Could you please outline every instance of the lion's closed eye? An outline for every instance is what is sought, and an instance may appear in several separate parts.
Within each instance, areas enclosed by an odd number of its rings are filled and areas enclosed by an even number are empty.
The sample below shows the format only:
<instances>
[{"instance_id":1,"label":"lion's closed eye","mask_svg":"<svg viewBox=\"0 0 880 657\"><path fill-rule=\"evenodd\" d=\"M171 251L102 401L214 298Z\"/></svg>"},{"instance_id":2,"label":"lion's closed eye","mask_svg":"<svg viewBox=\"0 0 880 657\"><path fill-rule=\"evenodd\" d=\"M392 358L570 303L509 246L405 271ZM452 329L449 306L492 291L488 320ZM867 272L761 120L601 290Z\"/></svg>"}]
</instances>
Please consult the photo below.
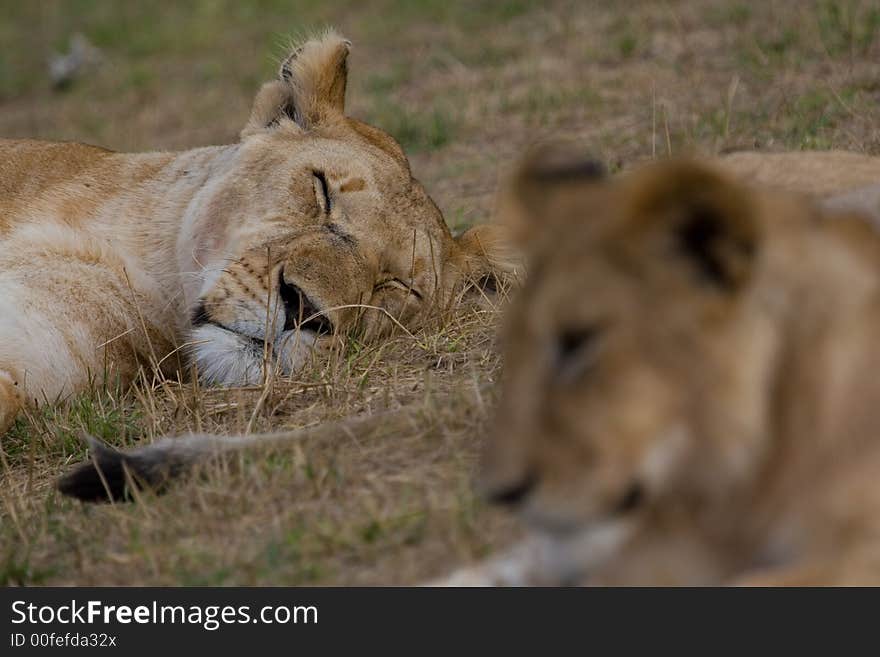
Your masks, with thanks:
<instances>
[{"instance_id":1,"label":"lion's closed eye","mask_svg":"<svg viewBox=\"0 0 880 657\"><path fill-rule=\"evenodd\" d=\"M319 209L323 214L328 215L331 213L333 204L327 179L323 171L315 171L312 172L313 178L313 183L315 191L315 196Z\"/></svg>"},{"instance_id":2,"label":"lion's closed eye","mask_svg":"<svg viewBox=\"0 0 880 657\"><path fill-rule=\"evenodd\" d=\"M423 297L420 291L416 289L411 285L398 278L387 278L376 284L373 291L388 290L400 290L421 301Z\"/></svg>"}]
</instances>

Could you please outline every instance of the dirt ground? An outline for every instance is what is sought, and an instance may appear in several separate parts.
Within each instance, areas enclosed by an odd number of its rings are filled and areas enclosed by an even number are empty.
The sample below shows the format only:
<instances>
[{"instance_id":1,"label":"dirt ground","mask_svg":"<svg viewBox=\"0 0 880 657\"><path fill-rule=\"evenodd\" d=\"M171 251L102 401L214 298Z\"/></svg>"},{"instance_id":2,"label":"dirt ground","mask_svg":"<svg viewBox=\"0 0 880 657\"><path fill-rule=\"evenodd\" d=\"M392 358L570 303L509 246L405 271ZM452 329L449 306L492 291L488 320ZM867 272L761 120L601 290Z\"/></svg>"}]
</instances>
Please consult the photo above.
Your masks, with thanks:
<instances>
[{"instance_id":1,"label":"dirt ground","mask_svg":"<svg viewBox=\"0 0 880 657\"><path fill-rule=\"evenodd\" d=\"M530 143L553 136L576 137L613 171L641 160L664 156L752 148L775 150L842 148L880 154L880 8L874 0L735 2L724 0L549 2L360 1L196 0L190 2L0 1L0 136L85 141L118 150L169 150L233 141L246 119L251 99L293 38L331 24L353 41L348 98L350 112L395 134L410 155L415 175L427 186L454 231L490 219L497 181ZM0 442L0 584L159 585L411 584L436 576L511 542L519 531L513 520L483 504L471 488L481 439L490 417L501 364L495 339L500 310L467 307L443 328L371 345L351 344L346 352L308 368L292 380L275 382L262 404L263 389L209 390L190 382L159 381L122 391L104 387L22 419ZM83 506L53 492L54 478L86 455L77 435L84 429L118 446L145 443L164 435L196 431L231 433L308 427L327 421L341 421L339 435L307 434L287 447L245 455L212 466L160 497L146 496L135 504ZM100 50L100 62L62 90L51 88L46 61L52 52L65 50L78 32ZM354 419L380 411L384 419L364 428Z\"/></svg>"}]
</instances>

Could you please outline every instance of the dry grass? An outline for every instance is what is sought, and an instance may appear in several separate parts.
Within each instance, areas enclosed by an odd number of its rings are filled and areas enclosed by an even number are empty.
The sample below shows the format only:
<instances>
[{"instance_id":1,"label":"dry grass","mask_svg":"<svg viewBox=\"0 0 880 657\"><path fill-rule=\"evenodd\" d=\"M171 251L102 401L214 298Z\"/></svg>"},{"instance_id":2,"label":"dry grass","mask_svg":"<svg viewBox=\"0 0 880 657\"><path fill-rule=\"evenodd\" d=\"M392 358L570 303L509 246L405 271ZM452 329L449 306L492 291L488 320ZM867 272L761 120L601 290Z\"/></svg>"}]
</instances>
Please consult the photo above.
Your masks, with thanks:
<instances>
[{"instance_id":1,"label":"dry grass","mask_svg":"<svg viewBox=\"0 0 880 657\"><path fill-rule=\"evenodd\" d=\"M84 455L74 436L84 426L123 446L183 431L244 432L264 389L220 390L167 382L140 386L128 394L99 389L67 406L24 421L3 442L6 458L2 499L5 523L0 538L7 582L101 584L204 584L399 583L415 581L455 560L474 558L490 549L479 518L483 511L470 489L475 449L492 399L491 380L499 366L493 336L495 309L472 307L442 329L366 347L355 344L306 370L297 380L275 381L253 423L255 431L316 427L283 447L262 449L211 464L163 497L141 499L138 504L90 507L58 497L50 485L67 463ZM341 419L338 432L320 431L318 426ZM492 520L494 524L510 533L510 523Z\"/></svg>"},{"instance_id":2,"label":"dry grass","mask_svg":"<svg viewBox=\"0 0 880 657\"><path fill-rule=\"evenodd\" d=\"M81 0L69 2L0 2L0 135L83 140L122 150L185 148L234 140L259 82L270 75L287 35L332 22L354 41L350 111L395 133L411 154L414 168L456 229L487 218L499 174L528 143L553 133L579 137L613 168L655 156L746 147L785 149L839 147L880 154L880 11L871 0L751 3L722 0L508 3L381 0L374 2L262 2L115 3ZM509 541L518 530L506 517L484 507L471 491L472 474L500 366L494 339L498 310L467 306L443 328L370 346L351 342L344 351L308 368L293 381L276 381L268 391L201 389L191 383L146 380L132 390L100 389L20 421L0 447L0 584L397 584L425 580ZM85 454L76 436L83 428L119 446L147 442L163 434L191 431L242 432L254 417L253 431L306 427L337 420L350 427L331 436L316 430L288 445L213 464L163 497L142 499L138 504L86 507L53 494L53 478ZM79 30L104 51L105 64L63 93L49 90L43 59ZM353 419L382 411L382 420L363 425Z\"/></svg>"}]
</instances>

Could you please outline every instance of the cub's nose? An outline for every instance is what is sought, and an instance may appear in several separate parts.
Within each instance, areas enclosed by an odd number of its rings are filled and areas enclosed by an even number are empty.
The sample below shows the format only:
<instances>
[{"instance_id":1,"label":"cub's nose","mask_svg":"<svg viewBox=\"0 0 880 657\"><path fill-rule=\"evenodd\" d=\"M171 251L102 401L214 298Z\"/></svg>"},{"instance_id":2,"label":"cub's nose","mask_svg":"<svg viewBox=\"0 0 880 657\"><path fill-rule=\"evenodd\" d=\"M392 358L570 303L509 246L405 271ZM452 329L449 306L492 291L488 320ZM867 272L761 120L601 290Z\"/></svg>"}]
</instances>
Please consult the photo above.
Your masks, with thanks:
<instances>
[{"instance_id":1,"label":"cub's nose","mask_svg":"<svg viewBox=\"0 0 880 657\"><path fill-rule=\"evenodd\" d=\"M518 480L489 488L486 494L489 501L493 503L509 506L516 506L525 500L534 489L538 481L538 477L534 472L530 472Z\"/></svg>"},{"instance_id":2,"label":"cub's nose","mask_svg":"<svg viewBox=\"0 0 880 657\"><path fill-rule=\"evenodd\" d=\"M333 332L333 324L297 285L286 283L282 274L280 281L279 294L284 305L285 313L284 331L291 330L298 328L302 330L311 330L318 334L328 334Z\"/></svg>"}]
</instances>

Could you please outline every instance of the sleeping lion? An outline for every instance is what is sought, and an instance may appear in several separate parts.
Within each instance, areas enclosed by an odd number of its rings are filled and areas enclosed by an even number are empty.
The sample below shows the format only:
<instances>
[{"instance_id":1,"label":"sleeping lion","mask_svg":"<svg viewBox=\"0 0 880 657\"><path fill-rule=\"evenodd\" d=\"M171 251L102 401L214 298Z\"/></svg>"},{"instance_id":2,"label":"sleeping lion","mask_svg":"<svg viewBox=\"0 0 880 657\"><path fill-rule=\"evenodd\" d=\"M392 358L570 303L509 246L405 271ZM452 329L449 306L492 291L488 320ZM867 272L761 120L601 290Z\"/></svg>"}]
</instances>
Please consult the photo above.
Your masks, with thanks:
<instances>
[{"instance_id":1,"label":"sleeping lion","mask_svg":"<svg viewBox=\"0 0 880 657\"><path fill-rule=\"evenodd\" d=\"M281 65L278 79L261 87L238 143L173 153L119 154L85 144L0 140L0 436L12 424L23 405L56 401L111 376L130 382L142 371L170 374L194 364L205 382L229 385L260 384L267 367L284 375L295 371L340 333L355 328L368 337L380 336L396 323L416 328L437 309L449 306L463 282L489 272L492 230L477 228L454 240L435 204L411 174L406 156L396 141L384 132L344 113L349 42L331 32L296 49Z\"/></svg>"},{"instance_id":2,"label":"sleeping lion","mask_svg":"<svg viewBox=\"0 0 880 657\"><path fill-rule=\"evenodd\" d=\"M607 181L583 163L565 165L545 156L527 163L507 194L504 213L530 250L527 279L506 318L505 376L494 428L487 441L480 480L485 495L515 511L535 536L512 550L436 584L707 584L816 585L880 584L880 235L868 218L879 209L876 186L859 195L842 179L821 190L845 192L843 199L872 198L864 213L839 200L824 203L778 189L788 173L780 161L765 177L777 177L777 189L753 186L730 176L731 165L667 161ZM818 175L799 184L821 185ZM880 181L868 173L861 184Z\"/></svg>"}]
</instances>

